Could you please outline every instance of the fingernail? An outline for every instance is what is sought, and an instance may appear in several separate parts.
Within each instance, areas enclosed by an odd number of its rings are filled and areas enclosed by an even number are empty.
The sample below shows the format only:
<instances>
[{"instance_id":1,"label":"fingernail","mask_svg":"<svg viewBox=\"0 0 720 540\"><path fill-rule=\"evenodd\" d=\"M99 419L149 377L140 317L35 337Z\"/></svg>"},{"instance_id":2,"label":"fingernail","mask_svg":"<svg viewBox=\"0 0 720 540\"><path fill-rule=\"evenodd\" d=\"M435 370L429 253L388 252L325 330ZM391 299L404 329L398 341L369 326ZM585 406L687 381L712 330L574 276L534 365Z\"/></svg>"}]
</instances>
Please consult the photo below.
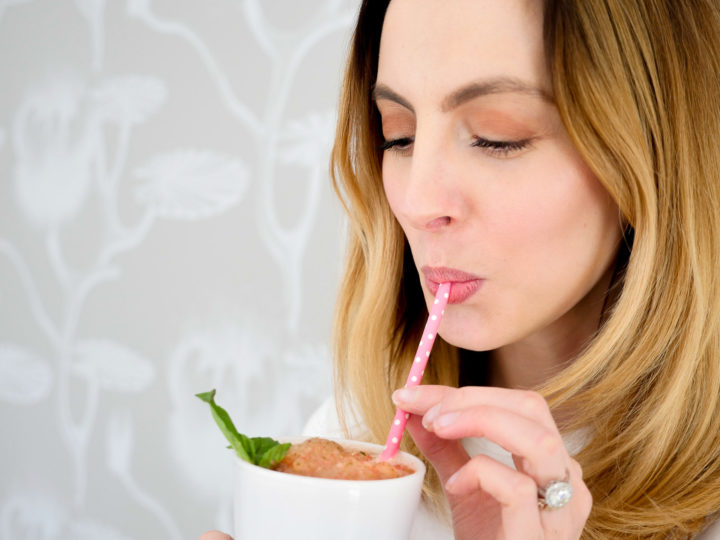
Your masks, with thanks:
<instances>
[{"instance_id":1,"label":"fingernail","mask_svg":"<svg viewBox=\"0 0 720 540\"><path fill-rule=\"evenodd\" d=\"M456 411L451 413L445 414L436 419L434 423L436 427L446 427L452 424L457 420L458 414Z\"/></svg>"},{"instance_id":2,"label":"fingernail","mask_svg":"<svg viewBox=\"0 0 720 540\"><path fill-rule=\"evenodd\" d=\"M392 399L395 404L405 403L409 403L415 400L417 396L418 392L417 388L404 388L395 391L392 395Z\"/></svg>"},{"instance_id":3,"label":"fingernail","mask_svg":"<svg viewBox=\"0 0 720 540\"><path fill-rule=\"evenodd\" d=\"M432 431L432 424L434 420L439 414L440 406L441 405L437 404L427 411L427 412L424 416L422 422L423 425L427 430Z\"/></svg>"}]
</instances>

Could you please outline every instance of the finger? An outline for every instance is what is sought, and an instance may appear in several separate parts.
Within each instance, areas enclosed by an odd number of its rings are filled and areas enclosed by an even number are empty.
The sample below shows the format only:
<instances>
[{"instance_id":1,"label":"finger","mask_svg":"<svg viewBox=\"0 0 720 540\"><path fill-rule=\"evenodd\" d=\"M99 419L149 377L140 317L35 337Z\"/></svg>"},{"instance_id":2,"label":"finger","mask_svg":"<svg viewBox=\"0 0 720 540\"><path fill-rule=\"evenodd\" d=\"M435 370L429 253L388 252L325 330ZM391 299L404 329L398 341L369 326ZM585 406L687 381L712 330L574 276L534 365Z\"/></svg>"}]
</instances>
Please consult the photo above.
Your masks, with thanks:
<instances>
[{"instance_id":1,"label":"finger","mask_svg":"<svg viewBox=\"0 0 720 540\"><path fill-rule=\"evenodd\" d=\"M565 476L570 459L560 434L532 420L502 408L484 405L445 413L438 416L430 423L424 422L425 426L440 438L457 440L467 437L484 437L502 447L512 454L522 458L523 472L527 473L539 486Z\"/></svg>"},{"instance_id":2,"label":"finger","mask_svg":"<svg viewBox=\"0 0 720 540\"><path fill-rule=\"evenodd\" d=\"M538 422L552 430L558 432L556 424L545 399L537 392L491 387L469 387L454 388L438 385L420 385L416 387L399 389L393 393L393 400L397 406L410 413L424 415L435 405L440 404L438 412L442 412L481 405L487 405L505 408L517 414Z\"/></svg>"},{"instance_id":3,"label":"finger","mask_svg":"<svg viewBox=\"0 0 720 540\"><path fill-rule=\"evenodd\" d=\"M398 389L392 395L392 400L396 405L413 414L423 415L433 406L444 399L456 389L447 386L437 385L420 385L415 387Z\"/></svg>"},{"instance_id":4,"label":"finger","mask_svg":"<svg viewBox=\"0 0 720 540\"><path fill-rule=\"evenodd\" d=\"M592 495L583 480L582 468L575 460L571 459L568 465L569 482L572 488L572 495L566 506L558 509L545 509L540 511L540 519L547 538L560 538L560 531L564 531L565 538L579 538L592 508Z\"/></svg>"},{"instance_id":5,"label":"finger","mask_svg":"<svg viewBox=\"0 0 720 540\"><path fill-rule=\"evenodd\" d=\"M568 465L568 470L569 482L572 488L572 495L567 507L572 508L572 512L577 518L576 522L579 527L578 532L580 532L588 518L592 507L593 498L587 486L584 482L582 468L578 462L571 458ZM560 512L550 511L541 513L541 520L545 522L555 519Z\"/></svg>"},{"instance_id":6,"label":"finger","mask_svg":"<svg viewBox=\"0 0 720 540\"><path fill-rule=\"evenodd\" d=\"M431 432L428 432L421 424L419 416L412 415L408 421L406 428L420 450L431 463L437 472L443 484L456 472L470 460L469 456L459 440L453 440L441 439Z\"/></svg>"},{"instance_id":7,"label":"finger","mask_svg":"<svg viewBox=\"0 0 720 540\"><path fill-rule=\"evenodd\" d=\"M464 466L446 483L446 491L453 496L466 496L477 490L485 491L500 503L504 537L512 539L530 539L543 537L537 499L537 485L533 479L485 455L477 455Z\"/></svg>"},{"instance_id":8,"label":"finger","mask_svg":"<svg viewBox=\"0 0 720 540\"><path fill-rule=\"evenodd\" d=\"M213 530L206 532L199 537L199 540L233 540L231 536L221 532Z\"/></svg>"}]
</instances>

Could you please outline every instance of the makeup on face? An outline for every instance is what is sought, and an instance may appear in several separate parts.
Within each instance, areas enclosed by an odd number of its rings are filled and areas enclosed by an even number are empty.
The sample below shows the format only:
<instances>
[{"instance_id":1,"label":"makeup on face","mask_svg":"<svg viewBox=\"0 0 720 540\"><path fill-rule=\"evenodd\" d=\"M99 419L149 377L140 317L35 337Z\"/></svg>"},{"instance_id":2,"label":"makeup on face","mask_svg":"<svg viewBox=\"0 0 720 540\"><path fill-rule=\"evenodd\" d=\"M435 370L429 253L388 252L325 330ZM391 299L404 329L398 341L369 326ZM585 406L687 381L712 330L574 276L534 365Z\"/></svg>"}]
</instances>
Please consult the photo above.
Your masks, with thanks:
<instances>
[{"instance_id":1,"label":"makeup on face","mask_svg":"<svg viewBox=\"0 0 720 540\"><path fill-rule=\"evenodd\" d=\"M459 138L467 140L469 146L481 148L494 157L501 157L516 153L543 138L552 134L558 127L557 116L551 101L540 92L518 93L510 89L506 92L469 94L466 101L456 97L461 102L458 106L440 107L429 113L443 118L442 122ZM383 134L385 141L379 148L409 156L411 146L415 141L418 109L420 113L433 107L414 107L410 101L385 85L381 85L382 91L375 92L376 105L381 118ZM452 93L442 101L451 101L457 91Z\"/></svg>"},{"instance_id":2,"label":"makeup on face","mask_svg":"<svg viewBox=\"0 0 720 540\"><path fill-rule=\"evenodd\" d=\"M527 9L525 3L460 0L456 2L393 0L386 12L373 96L383 125L382 179L387 201L407 239L426 301L431 303L435 285L440 279L452 280L455 294L447 310L442 337L450 344L473 350L495 350L530 339L535 343L552 340L557 333L582 341L585 330L574 323L586 316L585 305L595 305L596 285L612 262L619 242L618 209L572 144L553 100L543 38L542 10ZM426 266L447 275L430 277L421 270ZM466 279L449 275L457 270L476 277Z\"/></svg>"}]
</instances>

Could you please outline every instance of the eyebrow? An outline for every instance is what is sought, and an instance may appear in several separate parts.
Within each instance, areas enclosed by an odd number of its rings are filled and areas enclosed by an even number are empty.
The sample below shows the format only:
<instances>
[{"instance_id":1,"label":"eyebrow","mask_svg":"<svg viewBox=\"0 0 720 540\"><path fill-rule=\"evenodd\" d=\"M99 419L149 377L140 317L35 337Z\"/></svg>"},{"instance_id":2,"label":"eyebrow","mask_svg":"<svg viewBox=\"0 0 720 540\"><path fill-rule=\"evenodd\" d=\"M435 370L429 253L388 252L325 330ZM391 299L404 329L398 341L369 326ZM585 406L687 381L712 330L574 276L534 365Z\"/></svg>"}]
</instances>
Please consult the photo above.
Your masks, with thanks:
<instances>
[{"instance_id":1,"label":"eyebrow","mask_svg":"<svg viewBox=\"0 0 720 540\"><path fill-rule=\"evenodd\" d=\"M552 96L545 91L519 79L507 77L499 77L486 80L472 82L453 91L443 99L441 106L442 112L448 112L475 98L488 95L506 93L517 93L539 98L549 103L554 103ZM377 101L383 99L395 102L414 113L414 108L406 99L387 86L381 83L376 83L372 90L372 100Z\"/></svg>"}]
</instances>

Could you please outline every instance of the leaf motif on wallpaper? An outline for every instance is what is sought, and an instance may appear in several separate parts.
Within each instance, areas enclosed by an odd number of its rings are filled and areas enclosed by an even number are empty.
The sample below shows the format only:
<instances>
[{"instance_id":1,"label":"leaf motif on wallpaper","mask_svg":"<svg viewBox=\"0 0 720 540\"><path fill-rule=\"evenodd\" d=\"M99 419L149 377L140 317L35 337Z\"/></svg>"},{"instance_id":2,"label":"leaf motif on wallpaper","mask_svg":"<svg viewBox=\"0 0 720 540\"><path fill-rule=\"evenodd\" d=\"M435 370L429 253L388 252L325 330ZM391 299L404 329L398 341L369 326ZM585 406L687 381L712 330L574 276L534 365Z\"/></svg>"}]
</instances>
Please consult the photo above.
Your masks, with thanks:
<instances>
[{"instance_id":1,"label":"leaf motif on wallpaper","mask_svg":"<svg viewBox=\"0 0 720 540\"><path fill-rule=\"evenodd\" d=\"M129 537L119 532L110 526L88 518L80 518L72 513L59 501L39 493L12 495L6 500L0 512L0 538L10 540L61 540L65 539L80 540L129 540Z\"/></svg>"},{"instance_id":2,"label":"leaf motif on wallpaper","mask_svg":"<svg viewBox=\"0 0 720 540\"><path fill-rule=\"evenodd\" d=\"M126 0L126 12L131 16L140 17L147 16L151 13L149 0Z\"/></svg>"},{"instance_id":3,"label":"leaf motif on wallpaper","mask_svg":"<svg viewBox=\"0 0 720 540\"><path fill-rule=\"evenodd\" d=\"M72 366L72 371L76 375L95 382L102 388L109 391L122 392L140 392L146 389L155 378L155 368L151 362L130 349L111 340L99 339L88 339L79 342L75 350L75 356Z\"/></svg>"},{"instance_id":4,"label":"leaf motif on wallpaper","mask_svg":"<svg viewBox=\"0 0 720 540\"><path fill-rule=\"evenodd\" d=\"M104 33L104 12L106 0L75 0L75 4L80 12L86 19L90 27L93 56L93 66L97 72L102 68L102 64L105 40Z\"/></svg>"},{"instance_id":5,"label":"leaf motif on wallpaper","mask_svg":"<svg viewBox=\"0 0 720 540\"><path fill-rule=\"evenodd\" d=\"M92 89L91 93L96 109L96 113L101 118L119 124L137 124L143 122L157 110L166 100L167 90L163 81L155 77L132 75L109 77Z\"/></svg>"},{"instance_id":6,"label":"leaf motif on wallpaper","mask_svg":"<svg viewBox=\"0 0 720 540\"><path fill-rule=\"evenodd\" d=\"M115 410L111 412L108 420L106 430L106 459L108 468L116 474L121 475L127 474L129 470L131 457L134 441L132 419L128 410Z\"/></svg>"},{"instance_id":7,"label":"leaf motif on wallpaper","mask_svg":"<svg viewBox=\"0 0 720 540\"><path fill-rule=\"evenodd\" d=\"M15 114L11 136L16 158L13 174L16 202L23 213L31 222L42 226L55 225L68 221L77 214L87 198L89 191L92 157L97 138L96 126L80 113L86 93L84 82L71 75L53 77L32 88L26 93Z\"/></svg>"},{"instance_id":8,"label":"leaf motif on wallpaper","mask_svg":"<svg viewBox=\"0 0 720 540\"><path fill-rule=\"evenodd\" d=\"M19 405L36 403L46 398L49 394L53 378L53 373L49 363L41 359L33 353L19 346L9 343L0 343L0 400Z\"/></svg>"},{"instance_id":9,"label":"leaf motif on wallpaper","mask_svg":"<svg viewBox=\"0 0 720 540\"><path fill-rule=\"evenodd\" d=\"M109 470L113 472L136 504L152 514L162 525L168 534L164 537L173 540L180 540L183 536L174 518L160 502L140 487L132 476L130 469L134 440L133 421L130 411L126 409L116 409L111 412L106 426L106 462ZM81 540L99 538L112 540L126 538L113 531L101 529L102 525L86 521L83 529L73 529L73 539L77 538Z\"/></svg>"},{"instance_id":10,"label":"leaf motif on wallpaper","mask_svg":"<svg viewBox=\"0 0 720 540\"><path fill-rule=\"evenodd\" d=\"M274 435L267 431L272 424L271 397L276 378L268 375L274 368L280 353L277 335L269 333L270 325L258 317L241 317L226 321L208 321L209 329L186 333L170 356L166 380L172 408L167 423L167 454L177 467L177 478L186 482L188 492L207 503L218 504L232 499L232 483L227 473L232 464L232 454L225 449L224 439L212 421L208 421L207 409L193 395L206 386L215 388L224 396L225 408L232 414L238 428L254 435Z\"/></svg>"},{"instance_id":11,"label":"leaf motif on wallpaper","mask_svg":"<svg viewBox=\"0 0 720 540\"><path fill-rule=\"evenodd\" d=\"M210 217L221 213L238 203L244 194L248 184L248 172L244 164L237 159L226 157L210 151L188 150L180 150L158 156L137 170L135 175L146 181L136 189L136 196L139 201L152 209L156 215L171 219L194 220Z\"/></svg>"},{"instance_id":12,"label":"leaf motif on wallpaper","mask_svg":"<svg viewBox=\"0 0 720 540\"><path fill-rule=\"evenodd\" d=\"M311 112L301 119L290 122L284 131L283 139L288 141L289 146L280 154L280 158L283 162L301 165L310 168L319 166L325 167L332 148L336 119L335 114L329 110L324 112Z\"/></svg>"},{"instance_id":13,"label":"leaf motif on wallpaper","mask_svg":"<svg viewBox=\"0 0 720 540\"><path fill-rule=\"evenodd\" d=\"M56 501L40 494L14 494L7 498L0 512L0 538L10 540L54 540L59 538L67 518L67 511Z\"/></svg>"}]
</instances>

